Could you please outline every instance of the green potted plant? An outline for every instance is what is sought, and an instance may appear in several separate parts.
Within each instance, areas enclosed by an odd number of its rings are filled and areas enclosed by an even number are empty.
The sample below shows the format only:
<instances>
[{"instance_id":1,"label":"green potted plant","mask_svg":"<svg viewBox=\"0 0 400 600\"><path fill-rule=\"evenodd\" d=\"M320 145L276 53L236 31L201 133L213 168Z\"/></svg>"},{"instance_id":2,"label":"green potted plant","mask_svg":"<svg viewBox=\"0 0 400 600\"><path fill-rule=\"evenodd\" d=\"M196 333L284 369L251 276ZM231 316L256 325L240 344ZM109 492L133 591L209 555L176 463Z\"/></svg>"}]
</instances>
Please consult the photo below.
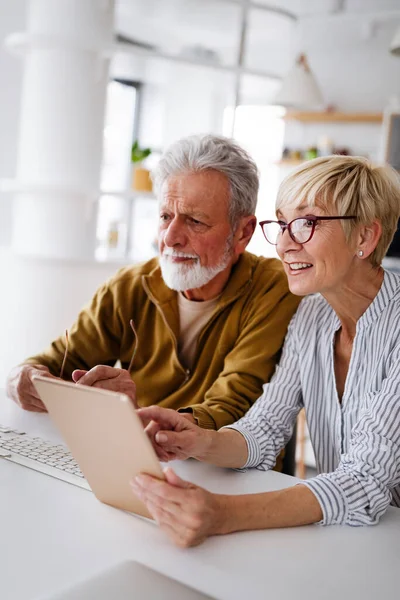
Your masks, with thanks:
<instances>
[{"instance_id":1,"label":"green potted plant","mask_svg":"<svg viewBox=\"0 0 400 600\"><path fill-rule=\"evenodd\" d=\"M134 167L133 172L133 190L140 191L152 192L152 183L149 170L141 166L141 164L151 153L151 148L141 148L139 145L138 140L135 140L131 150L131 161Z\"/></svg>"}]
</instances>

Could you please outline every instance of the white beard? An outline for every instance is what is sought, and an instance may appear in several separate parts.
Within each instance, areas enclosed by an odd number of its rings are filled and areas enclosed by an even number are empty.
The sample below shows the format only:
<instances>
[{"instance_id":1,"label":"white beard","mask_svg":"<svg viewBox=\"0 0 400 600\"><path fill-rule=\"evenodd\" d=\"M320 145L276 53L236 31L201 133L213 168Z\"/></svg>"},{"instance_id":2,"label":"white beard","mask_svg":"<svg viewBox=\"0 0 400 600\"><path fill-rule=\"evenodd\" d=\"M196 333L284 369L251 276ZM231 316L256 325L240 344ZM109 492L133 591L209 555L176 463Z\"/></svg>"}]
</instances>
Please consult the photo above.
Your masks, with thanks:
<instances>
[{"instance_id":1,"label":"white beard","mask_svg":"<svg viewBox=\"0 0 400 600\"><path fill-rule=\"evenodd\" d=\"M225 269L229 265L231 254L229 244L220 262L216 265L212 267L201 266L199 256L195 255L179 252L170 248L165 248L163 253L160 257L160 265L163 279L168 287L176 291L183 291L201 288L207 284L217 275ZM175 263L168 257L180 257L195 259L190 264L180 263Z\"/></svg>"}]
</instances>

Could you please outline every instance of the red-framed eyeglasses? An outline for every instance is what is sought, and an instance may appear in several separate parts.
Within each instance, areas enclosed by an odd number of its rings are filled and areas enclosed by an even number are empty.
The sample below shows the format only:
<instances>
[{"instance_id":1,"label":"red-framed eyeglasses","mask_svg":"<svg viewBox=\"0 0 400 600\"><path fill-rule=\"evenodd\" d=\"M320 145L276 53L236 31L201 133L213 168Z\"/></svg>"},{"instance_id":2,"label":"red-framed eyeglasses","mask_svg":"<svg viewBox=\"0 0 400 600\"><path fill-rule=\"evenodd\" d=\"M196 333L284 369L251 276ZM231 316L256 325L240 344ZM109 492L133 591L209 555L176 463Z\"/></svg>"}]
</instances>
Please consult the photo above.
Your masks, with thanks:
<instances>
[{"instance_id":1,"label":"red-framed eyeglasses","mask_svg":"<svg viewBox=\"0 0 400 600\"><path fill-rule=\"evenodd\" d=\"M318 221L338 220L345 220L358 218L355 216L323 216L307 215L304 217L298 217L287 223L281 220L266 220L259 223L265 238L270 244L275 245L277 244L279 237L287 229L290 236L293 241L300 244L304 244L311 240L314 234L316 225Z\"/></svg>"}]
</instances>

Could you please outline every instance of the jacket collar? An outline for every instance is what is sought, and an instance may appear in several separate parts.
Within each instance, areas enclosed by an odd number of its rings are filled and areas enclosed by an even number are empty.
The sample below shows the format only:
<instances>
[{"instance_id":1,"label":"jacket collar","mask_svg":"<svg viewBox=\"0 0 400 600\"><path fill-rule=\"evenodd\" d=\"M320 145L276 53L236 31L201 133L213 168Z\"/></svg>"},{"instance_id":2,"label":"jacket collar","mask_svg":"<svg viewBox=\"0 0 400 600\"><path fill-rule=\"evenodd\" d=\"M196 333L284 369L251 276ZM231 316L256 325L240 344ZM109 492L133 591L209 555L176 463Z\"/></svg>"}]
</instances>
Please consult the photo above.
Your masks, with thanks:
<instances>
[{"instance_id":1,"label":"jacket collar","mask_svg":"<svg viewBox=\"0 0 400 600\"><path fill-rule=\"evenodd\" d=\"M253 254L245 251L240 257L237 263L233 267L227 284L220 296L218 306L226 305L233 301L247 289L251 284L256 258ZM151 300L157 304L162 305L173 303L177 304L177 293L166 286L162 277L161 270L157 260L157 266L147 275L142 275L142 283Z\"/></svg>"},{"instance_id":2,"label":"jacket collar","mask_svg":"<svg viewBox=\"0 0 400 600\"><path fill-rule=\"evenodd\" d=\"M161 311L165 321L171 330L176 339L179 337L179 312L177 296L177 292L167 287L162 277L160 265L159 264L148 274L142 276L142 285L149 298ZM250 253L246 252L240 256L238 261L232 268L231 274L227 284L220 296L214 315L221 310L234 301L245 292L252 282L253 272L256 261L256 257Z\"/></svg>"}]
</instances>

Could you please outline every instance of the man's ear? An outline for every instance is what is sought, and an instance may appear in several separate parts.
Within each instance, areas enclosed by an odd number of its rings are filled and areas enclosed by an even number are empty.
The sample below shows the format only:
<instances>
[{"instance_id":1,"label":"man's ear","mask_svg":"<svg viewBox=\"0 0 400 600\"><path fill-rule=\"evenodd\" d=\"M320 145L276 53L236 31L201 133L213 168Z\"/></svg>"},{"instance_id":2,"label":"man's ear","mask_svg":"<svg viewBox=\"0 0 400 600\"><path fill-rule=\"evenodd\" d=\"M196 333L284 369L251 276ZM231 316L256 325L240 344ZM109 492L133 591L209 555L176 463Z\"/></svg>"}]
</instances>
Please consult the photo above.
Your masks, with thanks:
<instances>
[{"instance_id":1,"label":"man's ear","mask_svg":"<svg viewBox=\"0 0 400 600\"><path fill-rule=\"evenodd\" d=\"M382 233L382 226L379 221L375 220L371 224L367 225L361 227L358 238L357 250L362 250L364 259L370 256L375 249L378 243Z\"/></svg>"},{"instance_id":2,"label":"man's ear","mask_svg":"<svg viewBox=\"0 0 400 600\"><path fill-rule=\"evenodd\" d=\"M236 255L238 256L244 252L254 233L257 223L257 218L253 215L251 216L242 217L236 230L234 237L234 250Z\"/></svg>"}]
</instances>

